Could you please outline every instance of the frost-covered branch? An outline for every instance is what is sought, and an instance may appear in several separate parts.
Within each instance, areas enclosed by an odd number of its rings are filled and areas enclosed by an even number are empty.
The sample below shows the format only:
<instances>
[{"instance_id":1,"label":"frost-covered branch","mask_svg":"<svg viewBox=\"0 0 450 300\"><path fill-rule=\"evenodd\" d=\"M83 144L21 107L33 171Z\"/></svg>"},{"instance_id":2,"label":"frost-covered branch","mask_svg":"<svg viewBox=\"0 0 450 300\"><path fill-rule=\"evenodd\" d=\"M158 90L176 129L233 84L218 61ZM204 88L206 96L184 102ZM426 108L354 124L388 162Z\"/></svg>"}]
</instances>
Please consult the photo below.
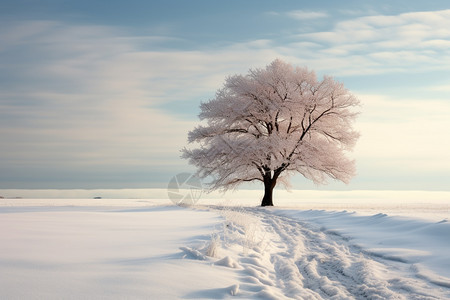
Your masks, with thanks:
<instances>
[{"instance_id":1,"label":"frost-covered branch","mask_svg":"<svg viewBox=\"0 0 450 300\"><path fill-rule=\"evenodd\" d=\"M246 75L235 75L227 78L222 89L217 91L215 98L201 104L200 119L205 120L207 124L196 128L188 134L189 143L198 143L199 148L193 150L183 149L182 157L188 159L190 163L198 167L198 176L211 178L211 188L227 189L233 188L243 182L256 180L264 182L265 187L269 179L274 187L276 180L290 173L300 173L317 183L324 183L327 177L346 182L354 175L354 162L345 157L344 150L351 150L359 135L350 127L357 113L351 110L360 103L342 84L327 75L321 80L317 79L315 73L305 68L295 68L279 60L276 60L265 68L252 70Z\"/></svg>"}]
</instances>

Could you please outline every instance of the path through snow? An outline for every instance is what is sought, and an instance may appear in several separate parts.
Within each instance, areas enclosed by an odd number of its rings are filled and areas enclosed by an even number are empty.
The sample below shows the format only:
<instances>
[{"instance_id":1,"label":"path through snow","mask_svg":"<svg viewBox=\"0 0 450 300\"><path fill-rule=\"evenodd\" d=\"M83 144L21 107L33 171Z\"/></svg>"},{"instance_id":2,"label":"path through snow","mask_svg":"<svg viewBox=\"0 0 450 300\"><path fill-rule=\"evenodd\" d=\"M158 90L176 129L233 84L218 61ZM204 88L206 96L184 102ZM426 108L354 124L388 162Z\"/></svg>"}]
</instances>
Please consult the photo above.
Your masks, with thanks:
<instances>
[{"instance_id":1,"label":"path through snow","mask_svg":"<svg viewBox=\"0 0 450 300\"><path fill-rule=\"evenodd\" d=\"M217 264L223 266L237 268L240 275L239 293L235 286L234 295L245 298L291 299L450 299L450 287L444 284L437 285L418 275L414 267L410 264L396 260L392 260L371 255L341 235L327 231L321 226L289 217L276 215L271 209L255 208L237 208L210 206L206 208L224 216L226 220L223 230L217 230L222 242L220 250L222 254Z\"/></svg>"},{"instance_id":2,"label":"path through snow","mask_svg":"<svg viewBox=\"0 0 450 300\"><path fill-rule=\"evenodd\" d=\"M98 202L78 201L40 200L36 203L30 200L15 200L13 204L7 200L0 203L0 299L7 299L215 299L450 299L450 238L450 224L447 217L438 221L423 221L416 218L391 217L381 213L370 216L340 211L200 206L189 208L166 206L136 207L120 207L112 200L113 206L95 206Z\"/></svg>"}]
</instances>

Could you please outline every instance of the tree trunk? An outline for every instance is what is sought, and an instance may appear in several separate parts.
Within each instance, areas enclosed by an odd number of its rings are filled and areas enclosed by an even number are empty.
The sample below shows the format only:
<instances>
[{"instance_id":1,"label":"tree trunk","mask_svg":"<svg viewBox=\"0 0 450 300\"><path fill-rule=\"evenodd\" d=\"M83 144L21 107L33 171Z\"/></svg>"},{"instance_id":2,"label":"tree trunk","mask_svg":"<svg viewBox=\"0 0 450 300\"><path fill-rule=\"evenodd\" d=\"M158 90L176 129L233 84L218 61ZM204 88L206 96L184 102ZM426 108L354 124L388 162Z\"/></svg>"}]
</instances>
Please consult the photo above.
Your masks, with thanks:
<instances>
[{"instance_id":1,"label":"tree trunk","mask_svg":"<svg viewBox=\"0 0 450 300\"><path fill-rule=\"evenodd\" d=\"M276 178L272 178L270 172L264 176L264 196L261 203L261 206L273 206L273 190L276 184Z\"/></svg>"}]
</instances>

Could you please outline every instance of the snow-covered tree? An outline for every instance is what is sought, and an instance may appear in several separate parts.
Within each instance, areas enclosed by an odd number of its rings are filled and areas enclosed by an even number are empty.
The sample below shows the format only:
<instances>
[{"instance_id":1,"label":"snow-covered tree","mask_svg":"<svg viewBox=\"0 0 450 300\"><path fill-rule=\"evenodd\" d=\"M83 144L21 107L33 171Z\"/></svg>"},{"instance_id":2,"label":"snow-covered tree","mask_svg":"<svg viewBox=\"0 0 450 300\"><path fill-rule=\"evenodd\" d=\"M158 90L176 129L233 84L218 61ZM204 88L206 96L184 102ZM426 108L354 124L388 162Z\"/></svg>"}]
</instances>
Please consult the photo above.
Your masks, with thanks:
<instances>
[{"instance_id":1,"label":"snow-covered tree","mask_svg":"<svg viewBox=\"0 0 450 300\"><path fill-rule=\"evenodd\" d=\"M182 150L182 156L198 168L197 174L201 178L213 178L209 188L227 190L244 182L261 181L264 185L264 195L261 206L273 206L272 194L277 182L288 184L287 176L297 172L318 184L326 183L327 176L347 183L355 172L354 161L345 156L353 147L359 136L352 128L352 123L357 113L353 110L360 102L340 83L325 75L322 80L318 80L316 74L306 68L295 67L277 59L263 69L251 69L247 75L235 75L227 78L223 88L217 91L215 98L201 104L200 118L205 124L197 127L188 134L189 143L198 143L198 148Z\"/></svg>"}]
</instances>

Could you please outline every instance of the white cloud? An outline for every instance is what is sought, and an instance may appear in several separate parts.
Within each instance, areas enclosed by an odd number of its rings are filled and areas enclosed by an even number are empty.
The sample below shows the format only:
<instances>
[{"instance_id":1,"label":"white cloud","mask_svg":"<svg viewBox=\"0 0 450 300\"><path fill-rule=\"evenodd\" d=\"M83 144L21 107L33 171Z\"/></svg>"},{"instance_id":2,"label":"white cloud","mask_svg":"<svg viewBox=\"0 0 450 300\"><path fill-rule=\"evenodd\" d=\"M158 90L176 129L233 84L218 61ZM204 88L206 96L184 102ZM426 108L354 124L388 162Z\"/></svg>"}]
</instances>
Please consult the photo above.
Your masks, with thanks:
<instances>
[{"instance_id":1,"label":"white cloud","mask_svg":"<svg viewBox=\"0 0 450 300\"><path fill-rule=\"evenodd\" d=\"M429 90L434 91L448 93L450 92L450 82L448 82L448 83L440 85L437 85L429 87Z\"/></svg>"},{"instance_id":2,"label":"white cloud","mask_svg":"<svg viewBox=\"0 0 450 300\"><path fill-rule=\"evenodd\" d=\"M374 15L378 13L378 12L374 10L369 7L367 7L363 9L354 8L352 9L337 9L337 11L341 14L351 16L371 15Z\"/></svg>"},{"instance_id":3,"label":"white cloud","mask_svg":"<svg viewBox=\"0 0 450 300\"><path fill-rule=\"evenodd\" d=\"M446 50L449 48L450 48L450 40L436 39L431 39L433 40L428 40L422 43L422 46L425 48L441 49Z\"/></svg>"},{"instance_id":4,"label":"white cloud","mask_svg":"<svg viewBox=\"0 0 450 300\"><path fill-rule=\"evenodd\" d=\"M42 171L57 167L69 173L80 168L131 168L135 167L166 170L171 165L180 168L187 163L179 159L181 148L186 145L188 131L195 126L195 117L199 102L213 96L227 75L238 72L247 72L249 67L264 65L279 55L270 48L270 41L260 40L231 45L219 50L192 51L172 50L161 51L157 46L166 39L162 37L146 38L147 42L155 43L155 47L148 45L144 51L140 44L141 38L122 38L122 32L111 28L69 25L60 22L28 22L9 29L12 34L8 41L3 40L2 50L21 49L15 57L3 60L0 66L8 71L17 80L0 93L0 134L3 146L0 161L3 168L14 168L20 166L27 168L39 167ZM178 116L175 108L171 113L161 105L175 107L186 102L192 103L192 117L186 120Z\"/></svg>"},{"instance_id":5,"label":"white cloud","mask_svg":"<svg viewBox=\"0 0 450 300\"><path fill-rule=\"evenodd\" d=\"M431 70L446 68L450 68L450 51L448 45L450 41L450 9L441 11L418 12L387 16L380 15L363 17L338 22L331 31L323 32L314 32L297 35L294 39L322 45L312 56L312 64L317 64L319 68L334 69L341 75L358 74L372 74L381 73L387 70L407 71L411 69ZM337 65L333 64L334 57L345 64ZM384 64L379 59L384 57L388 59ZM363 64L355 64L355 60Z\"/></svg>"},{"instance_id":6,"label":"white cloud","mask_svg":"<svg viewBox=\"0 0 450 300\"><path fill-rule=\"evenodd\" d=\"M115 165L121 167L144 166L161 170L170 165L177 169L187 164L179 160L179 149L185 145L187 131L194 127L196 106L192 110L192 117L185 121L175 113L161 109L161 105L169 103L174 106L188 102L194 106L200 101L214 96L214 92L221 87L226 76L236 73L246 73L249 67L261 67L276 58L336 75L387 73L393 71L450 69L450 52L447 46L450 42L450 11L364 17L338 23L331 31L305 34L300 35L281 45L269 40L256 40L215 48L192 50L160 50L166 41L171 41L172 37L130 37L119 29L94 26L77 26L54 22L31 22L0 30L5 39L0 39L0 55L19 49L17 56L1 60L0 66L16 79L0 96L0 132L3 150L0 164L20 164L30 166L37 163L72 167L76 165L95 166ZM355 153L361 161L366 162L376 169L385 162L389 166L403 170L421 170L445 172L450 170L448 135L450 108L445 100L396 99L374 95L359 95L365 105L357 124L363 134ZM297 17L310 18L325 17L320 13L297 11ZM435 86L434 91L449 91L446 84ZM144 39L147 46L141 47Z\"/></svg>"},{"instance_id":7,"label":"white cloud","mask_svg":"<svg viewBox=\"0 0 450 300\"><path fill-rule=\"evenodd\" d=\"M324 18L328 16L327 14L323 12L311 11L298 10L294 10L287 13L287 17L288 16L295 19L302 20L309 20L313 19Z\"/></svg>"}]
</instances>

